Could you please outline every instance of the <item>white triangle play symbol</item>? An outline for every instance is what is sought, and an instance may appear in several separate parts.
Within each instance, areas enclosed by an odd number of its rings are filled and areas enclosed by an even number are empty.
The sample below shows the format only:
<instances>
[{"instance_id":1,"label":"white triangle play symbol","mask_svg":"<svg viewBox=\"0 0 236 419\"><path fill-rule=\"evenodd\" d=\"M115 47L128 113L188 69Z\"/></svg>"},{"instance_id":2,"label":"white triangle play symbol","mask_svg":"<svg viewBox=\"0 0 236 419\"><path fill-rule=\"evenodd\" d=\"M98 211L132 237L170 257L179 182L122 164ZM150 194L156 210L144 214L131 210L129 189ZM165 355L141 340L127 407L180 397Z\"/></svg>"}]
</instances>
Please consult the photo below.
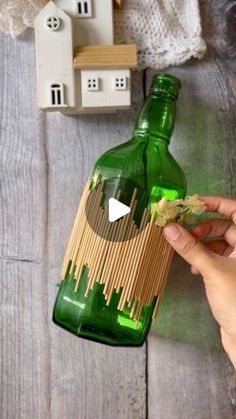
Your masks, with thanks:
<instances>
[{"instance_id":1,"label":"white triangle play symbol","mask_svg":"<svg viewBox=\"0 0 236 419\"><path fill-rule=\"evenodd\" d=\"M127 206L114 198L110 198L109 201L109 221L112 222L113 222L121 218L126 215L131 211L130 207Z\"/></svg>"}]
</instances>

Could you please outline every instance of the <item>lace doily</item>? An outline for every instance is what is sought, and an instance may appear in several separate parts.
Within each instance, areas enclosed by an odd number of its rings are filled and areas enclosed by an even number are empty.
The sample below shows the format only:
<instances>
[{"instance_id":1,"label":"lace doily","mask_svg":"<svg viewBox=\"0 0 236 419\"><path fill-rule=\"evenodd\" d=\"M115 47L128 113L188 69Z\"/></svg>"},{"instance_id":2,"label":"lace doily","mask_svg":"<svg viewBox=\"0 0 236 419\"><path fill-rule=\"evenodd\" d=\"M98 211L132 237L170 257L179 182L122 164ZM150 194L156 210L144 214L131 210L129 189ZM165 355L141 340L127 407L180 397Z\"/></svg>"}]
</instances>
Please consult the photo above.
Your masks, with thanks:
<instances>
[{"instance_id":1,"label":"lace doily","mask_svg":"<svg viewBox=\"0 0 236 419\"><path fill-rule=\"evenodd\" d=\"M115 11L114 23L115 31L115 43L136 43L138 47L139 65L139 70L148 67L159 70L172 65L180 64L192 57L202 58L206 49L206 45L201 36L201 27L198 0L123 0L123 4L122 9ZM0 0L0 26L4 31L9 33L14 37L19 35L28 27L33 27L34 19L41 9L47 2L47 0Z\"/></svg>"}]
</instances>

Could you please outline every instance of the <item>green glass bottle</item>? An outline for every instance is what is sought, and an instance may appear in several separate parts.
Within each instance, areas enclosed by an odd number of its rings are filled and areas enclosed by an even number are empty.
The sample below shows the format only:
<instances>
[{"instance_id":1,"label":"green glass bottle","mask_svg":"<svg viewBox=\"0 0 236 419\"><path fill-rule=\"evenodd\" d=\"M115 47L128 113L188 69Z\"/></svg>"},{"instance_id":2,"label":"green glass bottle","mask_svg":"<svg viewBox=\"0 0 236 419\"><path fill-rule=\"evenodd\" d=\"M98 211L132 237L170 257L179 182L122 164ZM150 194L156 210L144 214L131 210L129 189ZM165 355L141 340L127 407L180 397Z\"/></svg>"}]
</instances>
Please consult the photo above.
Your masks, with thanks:
<instances>
[{"instance_id":1,"label":"green glass bottle","mask_svg":"<svg viewBox=\"0 0 236 419\"><path fill-rule=\"evenodd\" d=\"M170 200L184 198L186 191L186 182L183 172L168 150L169 143L174 127L176 111L176 101L180 85L179 79L168 74L159 74L154 77L149 94L142 107L137 119L131 140L108 151L101 156L96 163L91 177L91 188L93 188L98 178L101 182L106 180L105 191L107 197L112 196L119 190L123 190L123 198L121 202L129 204L132 185L137 185L142 201L142 209L146 206L152 211L153 205L165 196ZM104 285L97 283L89 293L87 297L84 296L88 280L89 267L85 266L78 288L75 292L75 281L73 272L62 281L54 307L53 318L55 323L80 337L116 346L138 346L142 345L150 328L154 307L156 302L155 298L151 305L143 308L138 323L130 318L130 308L126 306L123 312L117 309L120 293L113 292L110 304L106 305L103 290Z\"/></svg>"}]
</instances>

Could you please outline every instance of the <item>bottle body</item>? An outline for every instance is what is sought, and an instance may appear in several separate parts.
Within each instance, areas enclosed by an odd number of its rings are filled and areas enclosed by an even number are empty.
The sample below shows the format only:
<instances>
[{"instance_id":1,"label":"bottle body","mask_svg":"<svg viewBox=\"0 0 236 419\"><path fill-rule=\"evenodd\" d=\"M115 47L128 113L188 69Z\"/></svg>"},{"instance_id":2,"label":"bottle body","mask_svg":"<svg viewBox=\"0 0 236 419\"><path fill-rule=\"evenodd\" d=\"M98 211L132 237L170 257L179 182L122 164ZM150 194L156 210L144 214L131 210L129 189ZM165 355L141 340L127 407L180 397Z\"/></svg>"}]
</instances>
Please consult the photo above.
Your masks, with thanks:
<instances>
[{"instance_id":1,"label":"bottle body","mask_svg":"<svg viewBox=\"0 0 236 419\"><path fill-rule=\"evenodd\" d=\"M114 197L119 190L127 191L123 195L122 202L128 206L132 186L135 182L142 202L141 212L147 206L152 214L152 207L164 196L171 200L185 197L186 181L182 171L168 150L168 141L173 129L175 113L175 101L164 94L163 97L148 98L141 111L131 140L112 149L102 155L98 160L93 170L91 186L95 186L98 178L100 183L105 181L105 195ZM143 307L138 322L130 318L131 308L126 305L123 311L117 309L121 291L113 291L111 302L107 306L103 291L104 285L96 283L94 288L90 290L88 296L84 297L88 279L89 267L84 267L79 286L75 292L75 280L72 271L62 282L55 305L53 317L54 322L81 337L117 346L138 346L143 344L149 330L156 301L155 297L149 306Z\"/></svg>"}]
</instances>

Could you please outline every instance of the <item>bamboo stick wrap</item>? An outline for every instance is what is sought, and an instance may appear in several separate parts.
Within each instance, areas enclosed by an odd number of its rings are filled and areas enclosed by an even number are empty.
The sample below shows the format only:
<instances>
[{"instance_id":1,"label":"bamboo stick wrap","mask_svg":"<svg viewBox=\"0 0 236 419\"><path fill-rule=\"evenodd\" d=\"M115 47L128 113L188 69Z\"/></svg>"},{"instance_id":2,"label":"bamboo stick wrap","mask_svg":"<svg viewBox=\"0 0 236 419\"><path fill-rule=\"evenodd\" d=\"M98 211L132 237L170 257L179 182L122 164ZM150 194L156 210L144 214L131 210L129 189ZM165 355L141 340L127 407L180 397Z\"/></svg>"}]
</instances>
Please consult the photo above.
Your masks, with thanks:
<instances>
[{"instance_id":1,"label":"bamboo stick wrap","mask_svg":"<svg viewBox=\"0 0 236 419\"><path fill-rule=\"evenodd\" d=\"M128 215L112 223L108 219L108 207L102 208L101 204L103 193L101 184L91 192L89 188L90 182L88 182L84 190L65 255L62 270L62 279L66 279L66 274L74 272L75 282L75 292L78 288L84 267L88 266L88 283L85 296L92 290L96 282L104 284L103 293L108 305L114 291L121 293L117 308L122 311L126 305L131 308L130 317L138 321L144 306L149 306L157 296L156 304L152 319L156 318L161 298L164 291L173 254L173 250L162 235L162 229L155 224L153 215L151 219L147 207L143 213L142 220L138 228L133 219L134 213L137 203L135 190L130 205L131 210ZM98 234L92 229L86 219L85 208L87 200L90 195L88 211ZM99 235L103 231L109 237L110 241ZM138 234L134 236L135 230Z\"/></svg>"}]
</instances>

